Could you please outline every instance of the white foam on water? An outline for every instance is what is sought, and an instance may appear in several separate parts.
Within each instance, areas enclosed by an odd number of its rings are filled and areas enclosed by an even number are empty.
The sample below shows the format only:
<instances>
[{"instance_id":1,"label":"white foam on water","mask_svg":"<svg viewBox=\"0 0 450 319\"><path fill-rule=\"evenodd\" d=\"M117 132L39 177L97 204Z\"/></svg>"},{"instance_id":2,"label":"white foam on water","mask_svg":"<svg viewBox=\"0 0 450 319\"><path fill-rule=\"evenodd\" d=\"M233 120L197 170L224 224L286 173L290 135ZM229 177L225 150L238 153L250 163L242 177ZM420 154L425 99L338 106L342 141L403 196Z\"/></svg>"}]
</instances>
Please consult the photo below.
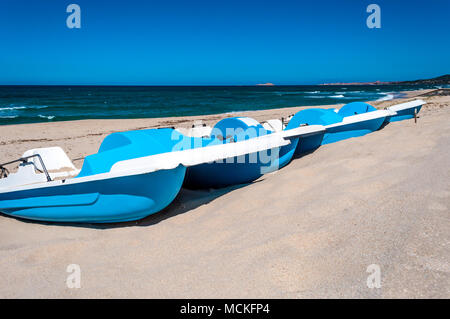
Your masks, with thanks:
<instances>
[{"instance_id":1,"label":"white foam on water","mask_svg":"<svg viewBox=\"0 0 450 319\"><path fill-rule=\"evenodd\" d=\"M0 107L0 111L9 110L15 110L22 109L26 109L26 107L24 106L9 106L7 107Z\"/></svg>"},{"instance_id":2,"label":"white foam on water","mask_svg":"<svg viewBox=\"0 0 450 319\"><path fill-rule=\"evenodd\" d=\"M226 112L225 114L233 115L234 114L246 112L257 111L261 111L265 109L259 109L257 110L250 110L234 111Z\"/></svg>"},{"instance_id":3,"label":"white foam on water","mask_svg":"<svg viewBox=\"0 0 450 319\"><path fill-rule=\"evenodd\" d=\"M0 116L0 118L5 119L11 119L16 118L19 116L17 115L13 116Z\"/></svg>"},{"instance_id":4,"label":"white foam on water","mask_svg":"<svg viewBox=\"0 0 450 319\"><path fill-rule=\"evenodd\" d=\"M56 117L51 115L49 116L47 116L39 114L38 116L41 118L45 118L49 120L53 119L54 118Z\"/></svg>"},{"instance_id":5,"label":"white foam on water","mask_svg":"<svg viewBox=\"0 0 450 319\"><path fill-rule=\"evenodd\" d=\"M385 96L378 99L376 100L379 101L385 101L394 99L394 95L393 94L385 93L381 93L385 95Z\"/></svg>"},{"instance_id":6,"label":"white foam on water","mask_svg":"<svg viewBox=\"0 0 450 319\"><path fill-rule=\"evenodd\" d=\"M12 110L29 109L39 109L48 108L48 106L46 105L32 105L26 106L24 105L16 106L13 104L8 105L10 106L6 106L0 107L0 111L7 110Z\"/></svg>"},{"instance_id":7,"label":"white foam on water","mask_svg":"<svg viewBox=\"0 0 450 319\"><path fill-rule=\"evenodd\" d=\"M344 95L340 94L341 95L334 95L328 97L332 98L344 98Z\"/></svg>"}]
</instances>

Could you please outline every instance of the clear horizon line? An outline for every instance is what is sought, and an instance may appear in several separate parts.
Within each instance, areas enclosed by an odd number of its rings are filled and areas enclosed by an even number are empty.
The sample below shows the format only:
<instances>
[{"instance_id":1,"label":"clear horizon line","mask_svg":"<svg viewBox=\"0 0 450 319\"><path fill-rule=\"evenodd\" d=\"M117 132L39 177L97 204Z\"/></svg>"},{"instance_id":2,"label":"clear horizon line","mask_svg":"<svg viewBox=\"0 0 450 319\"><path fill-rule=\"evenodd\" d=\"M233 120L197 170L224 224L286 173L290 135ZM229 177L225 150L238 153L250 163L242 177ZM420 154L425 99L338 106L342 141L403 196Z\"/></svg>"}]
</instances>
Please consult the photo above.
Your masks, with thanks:
<instances>
[{"instance_id":1,"label":"clear horizon line","mask_svg":"<svg viewBox=\"0 0 450 319\"><path fill-rule=\"evenodd\" d=\"M417 81L430 80L446 76L450 76L450 73L423 79L407 80L388 80L383 81L379 80L371 81L337 81L333 82L329 81L319 83L309 84L278 84L271 82L251 84L47 84L4 84L0 83L0 86L119 86L126 87L130 86L137 87L216 87L230 87L234 86L238 87L253 86L263 87L282 86L313 86L334 84L335 85L386 85L404 82L412 82ZM377 82L380 82L380 84L372 84Z\"/></svg>"}]
</instances>

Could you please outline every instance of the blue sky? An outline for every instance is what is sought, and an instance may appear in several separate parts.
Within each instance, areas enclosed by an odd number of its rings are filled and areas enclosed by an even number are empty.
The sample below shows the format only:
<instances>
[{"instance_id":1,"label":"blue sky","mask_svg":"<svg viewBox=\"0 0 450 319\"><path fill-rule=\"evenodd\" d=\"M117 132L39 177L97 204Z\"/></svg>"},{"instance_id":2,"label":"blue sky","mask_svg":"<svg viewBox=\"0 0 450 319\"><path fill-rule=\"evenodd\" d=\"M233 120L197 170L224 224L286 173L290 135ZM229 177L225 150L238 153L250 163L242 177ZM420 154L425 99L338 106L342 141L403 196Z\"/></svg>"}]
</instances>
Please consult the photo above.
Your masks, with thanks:
<instances>
[{"instance_id":1,"label":"blue sky","mask_svg":"<svg viewBox=\"0 0 450 319\"><path fill-rule=\"evenodd\" d=\"M395 0L381 1L377 0L255 1L214 0L202 1L157 1L37 0L1 0L0 5L0 84L185 85L241 85L271 82L278 84L312 84L341 81L403 80L432 77L450 73L450 0L418 1ZM69 29L66 25L66 6L76 2L81 8L81 29ZM368 29L366 7L373 2L381 7L381 29Z\"/></svg>"}]
</instances>

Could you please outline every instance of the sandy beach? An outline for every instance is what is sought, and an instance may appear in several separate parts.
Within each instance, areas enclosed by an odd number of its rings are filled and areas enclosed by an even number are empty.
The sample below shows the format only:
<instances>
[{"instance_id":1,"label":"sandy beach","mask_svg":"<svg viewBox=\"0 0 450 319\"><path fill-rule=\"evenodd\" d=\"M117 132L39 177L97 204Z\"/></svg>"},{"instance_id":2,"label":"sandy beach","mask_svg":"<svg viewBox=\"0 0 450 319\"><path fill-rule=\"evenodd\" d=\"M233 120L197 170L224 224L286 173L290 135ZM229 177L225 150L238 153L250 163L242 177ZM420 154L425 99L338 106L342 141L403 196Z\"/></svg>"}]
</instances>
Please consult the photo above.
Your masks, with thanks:
<instances>
[{"instance_id":1,"label":"sandy beach","mask_svg":"<svg viewBox=\"0 0 450 319\"><path fill-rule=\"evenodd\" d=\"M0 298L268 298L450 298L450 96L445 96L421 97L428 102L422 109L417 124L413 120L391 123L381 130L368 135L323 146L312 153L295 159L282 170L264 176L252 184L217 190L192 191L183 190L172 204L161 212L136 222L98 225L40 223L26 221L0 215ZM164 126L187 127L199 120L210 125L227 116L246 115L261 121L289 116L304 107L227 114L174 118L115 120L93 120L0 126L0 157L2 162L15 159L28 149L49 146L61 146L80 169L86 155L96 152L103 138L111 132ZM81 268L81 289L69 289L66 285L68 264L78 264ZM369 273L365 271L370 264L379 264L381 272L381 288L368 289L366 282ZM426 92L407 92L404 99L373 102L374 106L381 108L408 100Z\"/></svg>"}]
</instances>

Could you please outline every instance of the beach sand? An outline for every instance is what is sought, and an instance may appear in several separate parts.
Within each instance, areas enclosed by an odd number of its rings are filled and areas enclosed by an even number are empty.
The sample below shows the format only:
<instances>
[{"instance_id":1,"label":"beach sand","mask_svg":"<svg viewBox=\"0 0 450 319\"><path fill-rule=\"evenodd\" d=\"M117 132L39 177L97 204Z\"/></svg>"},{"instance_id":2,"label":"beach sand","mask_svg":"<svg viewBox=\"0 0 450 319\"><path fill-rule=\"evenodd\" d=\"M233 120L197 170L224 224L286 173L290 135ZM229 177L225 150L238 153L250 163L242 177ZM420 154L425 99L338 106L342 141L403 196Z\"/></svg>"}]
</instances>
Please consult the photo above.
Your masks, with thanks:
<instances>
[{"instance_id":1,"label":"beach sand","mask_svg":"<svg viewBox=\"0 0 450 319\"><path fill-rule=\"evenodd\" d=\"M416 125L413 120L391 123L381 130L368 135L323 146L314 152L294 160L282 170L264 176L252 184L217 190L193 191L183 190L172 204L161 212L136 222L105 225L60 224L31 222L0 215L0 298L118 297L157 298L330 298L450 298L450 96L425 98L429 102L422 110ZM187 126L194 120L202 119L209 125L230 114L180 118L124 120L93 120L5 126L0 126L0 154L2 162L14 159L30 148L59 145L64 148L77 166L81 167L83 157L96 151L105 134L115 131L162 126ZM232 115L246 115L262 120L289 115L302 108L283 109L238 113ZM66 285L68 264L78 264L81 268L81 289L69 289ZM381 288L368 289L366 268L372 264L379 265L381 272ZM374 103L379 107L399 103L399 99Z\"/></svg>"}]
</instances>

